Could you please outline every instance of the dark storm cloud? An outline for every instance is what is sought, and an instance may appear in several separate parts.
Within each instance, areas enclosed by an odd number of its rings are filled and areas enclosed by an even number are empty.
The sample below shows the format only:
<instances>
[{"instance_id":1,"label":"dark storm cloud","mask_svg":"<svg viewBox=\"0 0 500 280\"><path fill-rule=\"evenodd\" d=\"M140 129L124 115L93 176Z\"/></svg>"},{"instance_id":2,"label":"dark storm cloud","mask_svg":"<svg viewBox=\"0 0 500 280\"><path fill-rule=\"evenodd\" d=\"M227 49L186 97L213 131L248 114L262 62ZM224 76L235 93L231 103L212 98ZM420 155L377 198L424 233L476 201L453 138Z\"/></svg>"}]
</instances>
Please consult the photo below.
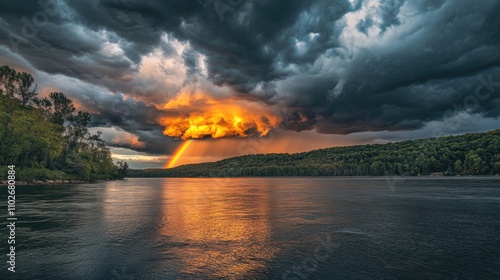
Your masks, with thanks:
<instances>
[{"instance_id":1,"label":"dark storm cloud","mask_svg":"<svg viewBox=\"0 0 500 280\"><path fill-rule=\"evenodd\" d=\"M366 35L368 35L368 28L369 28L374 25L374 22L372 18L370 17L367 18L362 20L355 26L359 29L358 30Z\"/></svg>"},{"instance_id":2,"label":"dark storm cloud","mask_svg":"<svg viewBox=\"0 0 500 280\"><path fill-rule=\"evenodd\" d=\"M398 17L399 12L401 7L405 2L401 0L388 0L380 3L380 7L376 10L380 10L380 22L378 25L375 21L372 14L368 14L365 19L360 20L356 26L358 30L368 36L368 29L375 25L379 27L383 33L388 28L392 26L396 26L400 24L400 21Z\"/></svg>"},{"instance_id":3,"label":"dark storm cloud","mask_svg":"<svg viewBox=\"0 0 500 280\"><path fill-rule=\"evenodd\" d=\"M381 25L381 30L384 31L388 28L395 25L399 25L400 24L400 20L398 19L398 15L400 11L401 6L404 4L404 0L388 0L382 2L381 11L382 22Z\"/></svg>"},{"instance_id":4,"label":"dark storm cloud","mask_svg":"<svg viewBox=\"0 0 500 280\"><path fill-rule=\"evenodd\" d=\"M41 5L34 1L29 4L23 1L15 3L10 1L2 4L1 18L4 23L0 28L0 42L25 58L36 68L49 73L62 74L78 78L86 79L92 76L96 77L104 74L116 78L124 74L117 69L125 70L131 66L127 60L117 59L110 60L99 53L102 44L95 34L91 34L83 27L71 22L72 16L69 11L65 10L65 5L53 0L40 1Z\"/></svg>"},{"instance_id":5,"label":"dark storm cloud","mask_svg":"<svg viewBox=\"0 0 500 280\"><path fill-rule=\"evenodd\" d=\"M499 79L500 54L497 50L500 46L498 39L500 20L496 15L500 8L498 3L494 5L490 2L484 2L482 6L475 4L464 4L458 8L454 6L443 8L439 18L431 19L429 14L429 24L415 31L405 38L408 42L389 46L380 52L363 52L351 62L351 71L340 95L333 100L328 112L328 120L320 130L327 132L335 132L342 131L347 132L383 129L391 130L420 128L428 121L443 118L443 114L457 103L474 94L474 89L481 84L476 77L480 75L484 77L490 74ZM499 96L497 88L497 95L493 94L488 102L484 102L477 109L490 116L499 117L489 105ZM436 92L436 87L442 87L440 91Z\"/></svg>"},{"instance_id":6,"label":"dark storm cloud","mask_svg":"<svg viewBox=\"0 0 500 280\"><path fill-rule=\"evenodd\" d=\"M144 102L138 102L128 99L121 95L109 95L88 93L86 94L80 94L88 97L84 99L80 99L81 106L92 113L92 119L89 127L101 128L112 127L117 127L136 136L138 141L144 145L137 145L124 141L113 142L108 140L108 146L127 148L133 149L137 151L146 152L150 154L168 154L172 153L177 145L173 139L166 138L162 132L164 128L155 121L170 114L164 111L159 110L155 107Z\"/></svg>"},{"instance_id":7,"label":"dark storm cloud","mask_svg":"<svg viewBox=\"0 0 500 280\"><path fill-rule=\"evenodd\" d=\"M328 90L328 81L321 79L328 76L320 75L309 78L310 83L303 82L304 76L288 81L292 86L287 87L294 98L287 98L289 106L300 107L306 112L316 112L315 127L322 133L349 133L369 130L402 130L422 128L429 121L443 119L448 111L469 98L473 98L476 88L482 85L477 78L492 75L494 81L500 80L500 52L499 30L500 20L496 15L500 8L498 3L485 1L481 3L449 3L437 7L428 14L422 15L422 23L398 38L402 41L392 41L384 45L380 41L377 48L365 48L338 62L343 71L340 75L333 69L331 73L331 85L329 97L323 93ZM497 86L487 100L482 101L474 111L489 117L499 117L497 104L500 90ZM457 112L467 110L463 105ZM302 80L296 85L292 85L297 80Z\"/></svg>"},{"instance_id":8,"label":"dark storm cloud","mask_svg":"<svg viewBox=\"0 0 500 280\"><path fill-rule=\"evenodd\" d=\"M142 55L146 54L159 44L161 35L166 32L181 40L189 41L196 50L206 55L210 78L218 85L229 85L242 92L249 92L257 83L273 81L285 75L286 71L275 64L305 63L313 62L317 55L337 45L337 31L331 24L351 9L346 1L339 1L333 5L328 1L289 1L285 4L281 1L245 1L231 12L226 12L225 20L221 21L215 8L210 5L203 5L202 1L131 1L91 0L89 1L67 1L58 6L67 8L67 20L75 24L71 27L65 26L59 21L49 23L45 28L39 28L35 40L28 45L22 43L19 51L32 59L39 69L57 74L57 68L62 73L73 77L84 78L89 71L118 78L112 69L120 69L120 72L133 70L133 65L120 64L116 65L101 60L95 53L101 46L82 42L90 38L72 30L64 30L64 28L76 29L81 28L95 33L104 30L110 31L128 44L123 47L127 59L134 63L139 63ZM307 37L311 33L319 33L318 38L310 45L307 53L297 54L294 47L295 40ZM24 15L28 18L38 10L31 5ZM84 53L89 61L75 61L69 58L81 57ZM100 63L104 65L94 69L78 65L86 64L94 66ZM50 54L45 48L35 49L36 45L53 47ZM22 27L22 23L17 16L17 20L10 18L15 25ZM22 33L18 28L12 32L17 34ZM60 67L52 66L56 60Z\"/></svg>"},{"instance_id":9,"label":"dark storm cloud","mask_svg":"<svg viewBox=\"0 0 500 280\"><path fill-rule=\"evenodd\" d=\"M235 90L238 98L264 101L268 104L286 107L283 128L300 131L315 128L324 133L345 133L386 130L391 131L423 128L430 121L441 121L452 113L465 112L495 118L500 115L498 89L472 108L456 108L456 104L463 104L482 84L478 78L492 76L494 81L500 80L500 1L460 1L446 0L380 1L380 5L371 5L368 0L310 1L293 0L229 1L146 1L120 0L48 1L41 5L25 1L0 1L0 43L27 60L35 69L52 74L60 74L104 88L115 95L89 95L88 91L73 95L83 104L95 110L93 126L116 126L135 134L147 144L143 149L153 153L168 148L160 132L162 128L155 121L163 112L147 102L127 100L122 94L157 103L166 101L179 89L175 86L166 89L160 81L144 81L143 77L133 78L145 56L158 48L166 56L181 55L187 76L179 84L194 83L204 70L209 81L218 86L227 86ZM47 22L38 27L35 20L49 3L56 6L55 13L48 13ZM188 45L183 53L179 53L174 43L163 40L164 35ZM204 66L200 65L200 54L205 57ZM31 33L27 21L36 27ZM113 53L113 46L119 47L119 53ZM158 71L169 72L158 65ZM123 110L134 113L124 116Z\"/></svg>"},{"instance_id":10,"label":"dark storm cloud","mask_svg":"<svg viewBox=\"0 0 500 280\"><path fill-rule=\"evenodd\" d=\"M189 80L195 79L195 76L200 74L201 69L199 64L199 60L198 53L197 53L191 48L187 49L183 54L184 63L186 67L188 79Z\"/></svg>"}]
</instances>

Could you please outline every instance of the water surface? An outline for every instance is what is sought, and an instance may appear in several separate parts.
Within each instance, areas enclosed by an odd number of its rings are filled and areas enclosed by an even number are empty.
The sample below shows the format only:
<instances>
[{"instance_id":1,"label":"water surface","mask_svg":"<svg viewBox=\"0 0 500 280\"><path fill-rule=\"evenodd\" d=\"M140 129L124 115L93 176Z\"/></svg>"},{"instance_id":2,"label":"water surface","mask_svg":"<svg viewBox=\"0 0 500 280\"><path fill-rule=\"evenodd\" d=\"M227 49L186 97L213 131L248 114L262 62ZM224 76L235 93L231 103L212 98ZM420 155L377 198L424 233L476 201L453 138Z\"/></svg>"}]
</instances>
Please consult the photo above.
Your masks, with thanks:
<instances>
[{"instance_id":1,"label":"water surface","mask_svg":"<svg viewBox=\"0 0 500 280\"><path fill-rule=\"evenodd\" d=\"M131 179L93 184L50 186L17 186L17 245L16 274L6 272L6 238L0 239L3 258L0 279L496 279L500 279L500 180L496 178L224 178L199 179L160 178L154 179ZM1 188L0 199L6 202L6 188ZM1 236L8 236L7 229Z\"/></svg>"}]
</instances>

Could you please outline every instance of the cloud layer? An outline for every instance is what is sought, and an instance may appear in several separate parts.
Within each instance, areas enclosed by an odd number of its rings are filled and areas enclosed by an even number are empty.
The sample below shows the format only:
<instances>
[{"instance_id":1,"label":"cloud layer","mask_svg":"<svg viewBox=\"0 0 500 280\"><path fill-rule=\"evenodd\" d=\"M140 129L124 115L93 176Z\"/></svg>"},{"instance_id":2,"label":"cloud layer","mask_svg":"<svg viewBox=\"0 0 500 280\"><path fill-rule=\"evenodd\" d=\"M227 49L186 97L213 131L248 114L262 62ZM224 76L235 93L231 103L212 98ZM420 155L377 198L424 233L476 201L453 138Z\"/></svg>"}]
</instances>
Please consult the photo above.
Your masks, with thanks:
<instances>
[{"instance_id":1,"label":"cloud layer","mask_svg":"<svg viewBox=\"0 0 500 280\"><path fill-rule=\"evenodd\" d=\"M195 89L221 104L246 104L237 108L254 111L257 119L276 117L280 121L267 127L298 131L313 130L327 134L344 134L374 131L421 130L436 122L445 123L464 115L495 120L500 114L500 19L500 1L430 1L322 0L310 1L292 0L284 2L275 0L156 1L109 0L65 1L61 0L19 1L15 2L3 0L0 15L0 62L34 73L44 92L60 89L73 98L79 107L93 113L93 126L107 131L110 145L158 154L170 154L175 140L164 136L161 132L177 128L165 121L205 110L207 106L191 104L189 110L173 110L164 106L185 92ZM253 121L243 127L248 132L258 128L258 122ZM183 133L167 135L184 137ZM211 131L204 135L215 136Z\"/></svg>"}]
</instances>

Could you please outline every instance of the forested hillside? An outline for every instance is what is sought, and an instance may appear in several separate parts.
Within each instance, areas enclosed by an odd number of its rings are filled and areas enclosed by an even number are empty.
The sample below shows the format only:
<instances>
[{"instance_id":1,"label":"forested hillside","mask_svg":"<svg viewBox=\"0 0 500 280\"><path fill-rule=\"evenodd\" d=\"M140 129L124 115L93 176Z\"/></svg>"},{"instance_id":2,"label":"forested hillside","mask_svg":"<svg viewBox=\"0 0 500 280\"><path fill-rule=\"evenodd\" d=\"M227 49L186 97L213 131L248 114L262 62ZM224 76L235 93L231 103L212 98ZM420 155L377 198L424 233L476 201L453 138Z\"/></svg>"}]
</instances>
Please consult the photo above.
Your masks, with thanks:
<instances>
[{"instance_id":1,"label":"forested hillside","mask_svg":"<svg viewBox=\"0 0 500 280\"><path fill-rule=\"evenodd\" d=\"M33 78L30 74L16 71L3 65L0 69L0 175L0 181L7 177L7 165L15 165L16 179L25 181L46 180L82 180L87 181L123 178L126 174L128 166L126 162L118 162L118 166L113 164L110 151L98 134L93 136L88 131L87 126L91 119L90 113L82 112L76 112L72 101L60 92L52 92L48 97L38 98L37 87Z\"/></svg>"},{"instance_id":2,"label":"forested hillside","mask_svg":"<svg viewBox=\"0 0 500 280\"><path fill-rule=\"evenodd\" d=\"M454 136L398 142L394 143L330 148L295 154L263 154L242 156L211 163L185 165L170 169L129 170L129 177L203 177L248 176L360 176L409 175L414 176L441 173L445 175L493 175L500 174L500 129L483 133L476 133Z\"/></svg>"}]
</instances>

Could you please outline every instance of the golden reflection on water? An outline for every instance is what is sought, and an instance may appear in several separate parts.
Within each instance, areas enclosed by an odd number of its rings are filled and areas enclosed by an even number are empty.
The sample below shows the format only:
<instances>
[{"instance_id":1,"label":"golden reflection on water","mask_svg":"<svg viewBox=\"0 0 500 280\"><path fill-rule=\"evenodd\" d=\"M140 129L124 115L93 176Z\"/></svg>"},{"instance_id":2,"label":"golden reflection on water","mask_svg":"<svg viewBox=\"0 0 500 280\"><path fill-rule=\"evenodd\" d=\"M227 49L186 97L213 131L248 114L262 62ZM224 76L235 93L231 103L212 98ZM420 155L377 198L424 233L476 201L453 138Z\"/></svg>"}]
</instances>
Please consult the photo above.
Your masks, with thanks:
<instances>
[{"instance_id":1,"label":"golden reflection on water","mask_svg":"<svg viewBox=\"0 0 500 280\"><path fill-rule=\"evenodd\" d=\"M231 187L224 186L223 179L183 179L175 182L175 187L171 182L163 186L163 223L159 233L170 238L174 245L169 251L184 264L183 272L192 275L197 275L201 272L214 278L244 279L246 275L257 273L265 269L268 261L272 259L276 252L270 242L269 208L270 202L268 192L269 188L262 187L256 188L251 186L238 184L237 179L231 179Z\"/></svg>"}]
</instances>

